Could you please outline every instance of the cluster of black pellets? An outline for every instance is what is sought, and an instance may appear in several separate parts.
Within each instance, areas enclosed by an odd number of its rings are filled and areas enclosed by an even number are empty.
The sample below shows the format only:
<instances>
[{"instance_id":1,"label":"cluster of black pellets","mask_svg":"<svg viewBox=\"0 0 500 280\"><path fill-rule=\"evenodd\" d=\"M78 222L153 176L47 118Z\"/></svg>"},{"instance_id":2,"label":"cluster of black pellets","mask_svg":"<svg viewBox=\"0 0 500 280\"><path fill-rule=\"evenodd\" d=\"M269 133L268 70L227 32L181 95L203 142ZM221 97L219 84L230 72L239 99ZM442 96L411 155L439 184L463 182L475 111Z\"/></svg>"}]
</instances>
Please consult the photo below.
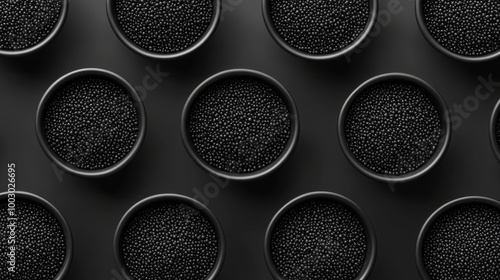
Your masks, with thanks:
<instances>
[{"instance_id":1,"label":"cluster of black pellets","mask_svg":"<svg viewBox=\"0 0 500 280\"><path fill-rule=\"evenodd\" d=\"M91 170L103 169L112 166L124 158L132 149L137 139L139 130L139 121L138 112L131 98L120 85L107 78L96 76L85 76L70 81L53 94L46 106L43 117L43 129L47 142L54 153L70 164L80 169Z\"/></svg>"},{"instance_id":2,"label":"cluster of black pellets","mask_svg":"<svg viewBox=\"0 0 500 280\"><path fill-rule=\"evenodd\" d=\"M288 280L309 280L315 279L328 280L332 279L343 280L351 280L356 278L362 270L367 255L368 243L364 228L358 216L345 206L331 200L316 199L300 203L293 207L281 217L272 233L270 246L272 259L281 276Z\"/></svg>"},{"instance_id":3,"label":"cluster of black pellets","mask_svg":"<svg viewBox=\"0 0 500 280\"><path fill-rule=\"evenodd\" d=\"M0 252L2 252L2 262L0 262L0 279L9 280L25 280L29 279L46 280L53 280L62 268L66 254L65 234L56 217L44 207L28 200L17 198L15 204L15 216L9 216L7 209L7 198L0 203L0 223L2 226L0 232ZM7 218L16 218L14 231L15 233L15 244L8 244L11 229L6 226L13 223ZM11 246L15 246L15 264L13 273L7 269L12 266L6 262L11 259L7 254L11 252Z\"/></svg>"},{"instance_id":4,"label":"cluster of black pellets","mask_svg":"<svg viewBox=\"0 0 500 280\"><path fill-rule=\"evenodd\" d=\"M344 126L345 135L349 150L361 164L376 173L394 176L403 175L416 170L425 164L432 156L438 147L441 135L442 127L440 116L436 107L430 99L425 91L418 86L408 82L388 81L373 85L359 95L348 110Z\"/></svg>"},{"instance_id":5,"label":"cluster of black pellets","mask_svg":"<svg viewBox=\"0 0 500 280\"><path fill-rule=\"evenodd\" d=\"M426 26L429 32L438 43L447 49L457 54L468 56L482 56L496 51L500 49L500 1L496 0L425 0L423 3L423 15Z\"/></svg>"},{"instance_id":6,"label":"cluster of black pellets","mask_svg":"<svg viewBox=\"0 0 500 280\"><path fill-rule=\"evenodd\" d=\"M164 54L180 52L189 48L203 37L211 22L214 8L213 4L213 0L157 0L153 1L133 0L115 0L115 6L116 18L121 28L128 38L137 45L151 52Z\"/></svg>"},{"instance_id":7,"label":"cluster of black pellets","mask_svg":"<svg viewBox=\"0 0 500 280\"><path fill-rule=\"evenodd\" d=\"M311 54L326 54L333 53L345 48L358 39L365 29L369 19L370 9L370 5L369 0L350 0L346 1L332 0L270 0L270 14L273 25L280 36L287 44L298 50Z\"/></svg>"},{"instance_id":8,"label":"cluster of black pellets","mask_svg":"<svg viewBox=\"0 0 500 280\"><path fill-rule=\"evenodd\" d=\"M135 280L161 280L166 279L189 280L204 280L210 273L215 266L218 254L218 236L211 222L198 210L183 203L171 202L160 202L141 210L128 222L123 231L121 239L121 250L126 269Z\"/></svg>"},{"instance_id":9,"label":"cluster of black pellets","mask_svg":"<svg viewBox=\"0 0 500 280\"><path fill-rule=\"evenodd\" d=\"M500 279L500 210L484 204L475 203L455 207L447 211L432 224L424 238L422 258L425 268L432 280L449 280L453 279L470 280Z\"/></svg>"},{"instance_id":10,"label":"cluster of black pellets","mask_svg":"<svg viewBox=\"0 0 500 280\"><path fill-rule=\"evenodd\" d=\"M188 116L188 127L190 136L197 154L210 165L226 172L243 173L258 171L275 161L283 152L288 142L291 132L291 117L286 104L277 90L272 86L263 81L248 77L231 77L216 82L201 93L193 103Z\"/></svg>"},{"instance_id":11,"label":"cluster of black pellets","mask_svg":"<svg viewBox=\"0 0 500 280\"><path fill-rule=\"evenodd\" d=\"M62 0L25 0L21 1L3 0L0 3L0 49L5 50L14 51L26 49L35 46L47 37L52 31L57 24L59 19L62 7Z\"/></svg>"}]
</instances>

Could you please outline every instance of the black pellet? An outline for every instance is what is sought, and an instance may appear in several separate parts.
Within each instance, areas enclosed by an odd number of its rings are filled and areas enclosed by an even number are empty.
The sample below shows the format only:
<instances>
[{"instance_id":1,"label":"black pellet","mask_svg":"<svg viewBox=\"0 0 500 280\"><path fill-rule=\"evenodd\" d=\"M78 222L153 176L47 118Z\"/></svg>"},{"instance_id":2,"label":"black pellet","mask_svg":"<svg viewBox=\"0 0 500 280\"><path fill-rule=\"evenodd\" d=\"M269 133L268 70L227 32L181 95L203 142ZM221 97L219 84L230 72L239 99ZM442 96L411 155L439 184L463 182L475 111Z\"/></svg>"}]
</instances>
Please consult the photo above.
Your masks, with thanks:
<instances>
[{"instance_id":1,"label":"black pellet","mask_svg":"<svg viewBox=\"0 0 500 280\"><path fill-rule=\"evenodd\" d=\"M345 1L333 0L270 0L270 12L272 21L278 33L285 42L296 49L311 54L324 54L333 53L342 49L350 45L362 34L365 29L369 19L370 9L370 5L368 0L349 0Z\"/></svg>"},{"instance_id":2,"label":"black pellet","mask_svg":"<svg viewBox=\"0 0 500 280\"><path fill-rule=\"evenodd\" d=\"M271 238L271 253L273 262L281 275L287 280L302 280L317 279L326 280L330 279L347 280L355 279L362 270L367 253L368 243L364 228L357 215L343 205L329 200L318 199L304 202L294 207L284 214L277 223Z\"/></svg>"},{"instance_id":3,"label":"black pellet","mask_svg":"<svg viewBox=\"0 0 500 280\"><path fill-rule=\"evenodd\" d=\"M288 142L291 132L291 117L285 102L275 88L263 81L247 77L235 77L221 80L212 85L199 95L191 107L188 119L189 131L195 150L201 158L214 167L224 171L238 173L248 173L262 169L278 158L284 150Z\"/></svg>"},{"instance_id":4,"label":"black pellet","mask_svg":"<svg viewBox=\"0 0 500 280\"><path fill-rule=\"evenodd\" d=\"M123 232L121 244L121 250L126 269L135 280L162 280L166 279L189 280L202 280L206 278L215 266L218 253L218 245L217 234L212 224L200 211L183 203L167 202L161 202L148 207L137 213L126 225Z\"/></svg>"},{"instance_id":5,"label":"black pellet","mask_svg":"<svg viewBox=\"0 0 500 280\"><path fill-rule=\"evenodd\" d=\"M132 0L115 0L116 17L121 28L128 38L137 45L149 51L156 53L175 53L187 49L201 39L208 28L212 20L213 10L213 0L158 0L154 1Z\"/></svg>"},{"instance_id":6,"label":"black pellet","mask_svg":"<svg viewBox=\"0 0 500 280\"><path fill-rule=\"evenodd\" d=\"M425 164L432 156L438 147L441 135L442 124L437 108L429 98L426 92L418 86L413 84L394 81L389 81L374 85L358 96L349 109L346 118L344 130L349 150L360 163L369 169L377 173L389 175L402 175L416 170Z\"/></svg>"},{"instance_id":7,"label":"black pellet","mask_svg":"<svg viewBox=\"0 0 500 280\"><path fill-rule=\"evenodd\" d=\"M500 49L500 1L496 0L425 0L423 4L423 15L425 23L430 34L440 45L454 53L467 56L482 56L496 51Z\"/></svg>"},{"instance_id":8,"label":"black pellet","mask_svg":"<svg viewBox=\"0 0 500 280\"><path fill-rule=\"evenodd\" d=\"M43 130L48 143L53 152L70 164L81 169L90 170L103 169L111 166L123 159L132 149L138 137L139 125L138 113L131 98L120 85L104 77L93 76L78 78L69 82L56 92L47 104L43 117Z\"/></svg>"},{"instance_id":9,"label":"black pellet","mask_svg":"<svg viewBox=\"0 0 500 280\"><path fill-rule=\"evenodd\" d=\"M455 207L446 212L435 221L424 238L423 247L423 261L426 270L433 280L448 280L452 279L471 280L500 279L500 211L488 205L479 203Z\"/></svg>"},{"instance_id":10,"label":"black pellet","mask_svg":"<svg viewBox=\"0 0 500 280\"><path fill-rule=\"evenodd\" d=\"M62 6L62 0L2 0L0 3L0 49L4 50L15 51L26 49L36 45L47 37L55 27L59 19Z\"/></svg>"},{"instance_id":11,"label":"black pellet","mask_svg":"<svg viewBox=\"0 0 500 280\"><path fill-rule=\"evenodd\" d=\"M8 270L7 259L11 259L6 254L11 252L8 242L10 231L6 226L11 223L6 219L13 216L8 215L6 198L0 204L0 221L1 227L0 234L0 252L2 252L2 262L0 262L0 279L11 280L24 280L28 279L47 280L53 280L62 268L66 254L65 234L61 226L55 216L44 207L36 203L23 199L17 198L15 208L16 217L15 238L15 261L14 272Z\"/></svg>"}]
</instances>

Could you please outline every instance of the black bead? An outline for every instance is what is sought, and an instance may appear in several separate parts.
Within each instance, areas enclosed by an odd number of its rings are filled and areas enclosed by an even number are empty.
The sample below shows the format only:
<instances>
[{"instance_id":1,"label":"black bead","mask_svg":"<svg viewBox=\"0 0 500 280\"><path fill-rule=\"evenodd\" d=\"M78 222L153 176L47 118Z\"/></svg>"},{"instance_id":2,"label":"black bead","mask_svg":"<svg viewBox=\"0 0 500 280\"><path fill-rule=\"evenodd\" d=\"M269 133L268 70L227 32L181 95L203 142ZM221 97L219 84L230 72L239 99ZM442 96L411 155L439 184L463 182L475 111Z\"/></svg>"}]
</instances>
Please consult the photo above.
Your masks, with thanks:
<instances>
[{"instance_id":1,"label":"black bead","mask_svg":"<svg viewBox=\"0 0 500 280\"><path fill-rule=\"evenodd\" d=\"M2 256L3 261L0 264L0 279L17 280L35 279L44 280L53 280L61 269L65 259L66 253L66 247L64 231L55 216L44 207L36 203L23 199L17 198L15 206L17 218L16 222L15 255L16 260L15 267L15 272L8 271L7 257L5 254L10 251L8 243L8 237L11 231L7 228L8 220L7 201L5 200L0 203L0 223L3 227L0 231L0 250L4 256Z\"/></svg>"},{"instance_id":2,"label":"black bead","mask_svg":"<svg viewBox=\"0 0 500 280\"><path fill-rule=\"evenodd\" d=\"M426 163L432 156L436 150L440 141L442 126L440 117L437 108L429 98L426 92L416 84L396 82L383 82L372 86L358 96L349 109L347 113L344 130L349 150L359 162L369 169L377 173L388 175L402 175L416 170Z\"/></svg>"},{"instance_id":3,"label":"black bead","mask_svg":"<svg viewBox=\"0 0 500 280\"><path fill-rule=\"evenodd\" d=\"M291 118L286 104L276 89L263 81L247 77L236 77L221 80L212 85L199 95L190 109L188 119L189 133L196 151L201 158L214 167L227 172L244 173L254 172L263 168L270 164L279 157L287 145L291 132Z\"/></svg>"},{"instance_id":4,"label":"black bead","mask_svg":"<svg viewBox=\"0 0 500 280\"><path fill-rule=\"evenodd\" d=\"M368 242L364 227L356 214L341 204L328 200L318 199L304 202L295 206L285 213L277 223L271 238L271 253L273 262L281 275L288 280L316 280L334 279L351 280L357 277L363 268L368 248Z\"/></svg>"},{"instance_id":5,"label":"black bead","mask_svg":"<svg viewBox=\"0 0 500 280\"><path fill-rule=\"evenodd\" d=\"M463 0L459 1L455 0L425 0L423 3L423 15L426 26L432 37L440 44L447 49L457 54L468 56L482 56L496 51L500 49L500 1L496 0Z\"/></svg>"},{"instance_id":6,"label":"black bead","mask_svg":"<svg viewBox=\"0 0 500 280\"><path fill-rule=\"evenodd\" d=\"M121 86L110 80L102 77L82 77L67 83L52 96L45 109L43 117L43 130L48 143L53 152L70 164L81 169L90 170L102 169L112 166L124 158L132 149L137 139L139 130L138 113L130 97Z\"/></svg>"},{"instance_id":7,"label":"black bead","mask_svg":"<svg viewBox=\"0 0 500 280\"><path fill-rule=\"evenodd\" d=\"M157 53L175 53L187 49L201 39L212 21L213 8L213 0L157 0L153 1L133 0L115 0L115 7L117 20L122 30L130 40L139 46L149 51Z\"/></svg>"},{"instance_id":8,"label":"black bead","mask_svg":"<svg viewBox=\"0 0 500 280\"><path fill-rule=\"evenodd\" d=\"M29 0L19 1L5 0L0 2L0 49L12 51L22 50L34 46L43 40L49 35L56 25L59 19L62 7L62 0Z\"/></svg>"},{"instance_id":9,"label":"black bead","mask_svg":"<svg viewBox=\"0 0 500 280\"><path fill-rule=\"evenodd\" d=\"M500 211L485 204L469 204L455 207L449 210L436 219L429 229L423 243L423 261L426 270L433 280L443 280L458 279L469 280L500 279Z\"/></svg>"},{"instance_id":10,"label":"black bead","mask_svg":"<svg viewBox=\"0 0 500 280\"><path fill-rule=\"evenodd\" d=\"M338 51L352 44L364 31L368 22L370 10L370 5L368 0L350 0L346 1L332 0L270 0L270 12L272 21L278 33L285 42L296 49L311 54L326 54Z\"/></svg>"},{"instance_id":11,"label":"black bead","mask_svg":"<svg viewBox=\"0 0 500 280\"><path fill-rule=\"evenodd\" d=\"M126 269L135 280L161 280L166 279L189 280L204 280L214 268L218 254L218 240L216 232L212 224L199 210L182 203L165 203L161 202L141 210L128 222L123 231L121 242L121 250Z\"/></svg>"}]
</instances>

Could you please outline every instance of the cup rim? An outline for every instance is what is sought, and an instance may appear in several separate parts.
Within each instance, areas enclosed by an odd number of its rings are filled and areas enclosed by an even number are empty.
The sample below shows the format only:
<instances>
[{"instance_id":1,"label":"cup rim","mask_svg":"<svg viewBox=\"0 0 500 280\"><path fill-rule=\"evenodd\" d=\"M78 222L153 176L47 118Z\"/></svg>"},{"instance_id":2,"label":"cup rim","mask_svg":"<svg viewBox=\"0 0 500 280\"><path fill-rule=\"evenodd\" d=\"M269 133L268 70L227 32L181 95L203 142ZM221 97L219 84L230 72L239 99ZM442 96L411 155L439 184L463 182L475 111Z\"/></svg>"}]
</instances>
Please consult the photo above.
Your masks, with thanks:
<instances>
[{"instance_id":1,"label":"cup rim","mask_svg":"<svg viewBox=\"0 0 500 280\"><path fill-rule=\"evenodd\" d=\"M74 251L72 235L70 228L66 220L60 211L53 205L45 199L35 194L29 192L21 191L17 191L11 192L4 192L0 193L0 199L7 199L10 193L14 193L17 201L20 197L20 199L32 202L41 206L54 216L58 222L64 235L65 241L65 256L64 261L56 276L55 276L53 280L63 280L70 268L73 257L73 253Z\"/></svg>"},{"instance_id":2,"label":"cup rim","mask_svg":"<svg viewBox=\"0 0 500 280\"><path fill-rule=\"evenodd\" d=\"M499 139L497 137L496 133L497 127L497 123L500 122L500 99L496 104L490 119L489 135L490 141L491 146L495 156L500 163L500 144Z\"/></svg>"},{"instance_id":3,"label":"cup rim","mask_svg":"<svg viewBox=\"0 0 500 280\"><path fill-rule=\"evenodd\" d=\"M66 74L57 80L47 89L38 106L36 116L36 124L35 124L37 139L43 151L49 159L52 162L64 171L79 176L96 178L106 176L117 172L128 164L138 152L144 140L146 132L146 113L144 105L141 98L135 89L122 77L110 71L97 68L84 68ZM68 163L54 152L47 141L43 128L43 116L47 105L50 101L53 95L57 93L58 89L64 86L70 81L84 76L97 76L107 78L121 86L127 95L131 98L138 113L139 127L137 138L132 148L125 157L113 165L103 169L91 170L87 170L79 168Z\"/></svg>"},{"instance_id":4,"label":"cup rim","mask_svg":"<svg viewBox=\"0 0 500 280\"><path fill-rule=\"evenodd\" d=\"M47 36L42 40L36 44L27 48L19 50L10 50L0 49L0 55L13 57L24 56L36 52L44 47L48 44L59 34L63 27L66 20L69 8L69 0L61 0L61 5L62 3L61 9L58 20L56 24Z\"/></svg>"},{"instance_id":5,"label":"cup rim","mask_svg":"<svg viewBox=\"0 0 500 280\"><path fill-rule=\"evenodd\" d=\"M211 21L204 33L195 43L182 51L170 53L159 53L150 51L133 42L123 31L117 19L114 7L116 0L106 0L107 17L113 31L120 41L128 48L139 55L153 59L162 60L174 59L182 57L192 53L206 43L211 37L215 31L220 20L222 7L222 0L213 0L213 11Z\"/></svg>"},{"instance_id":6,"label":"cup rim","mask_svg":"<svg viewBox=\"0 0 500 280\"><path fill-rule=\"evenodd\" d=\"M126 280L135 280L135 278L128 273L121 252L121 238L124 230L130 220L140 211L150 206L160 202L176 202L185 204L199 211L211 224L216 232L218 244L217 260L210 273L204 280L215 280L222 268L225 258L225 251L226 249L224 233L222 227L217 218L210 210L207 206L192 198L183 195L168 193L166 194L159 194L147 197L134 204L122 217L119 222L114 235L113 246L114 259L121 275L125 277Z\"/></svg>"},{"instance_id":7,"label":"cup rim","mask_svg":"<svg viewBox=\"0 0 500 280\"><path fill-rule=\"evenodd\" d=\"M388 73L373 77L366 81L354 90L343 105L338 119L337 130L338 137L343 153L350 163L360 172L366 176L379 181L389 183L405 183L419 178L430 171L433 167L437 165L443 157L450 143L452 130L451 121L451 117L446 103L439 93L429 84L423 80L415 76L403 73ZM401 175L387 175L374 172L357 160L350 150L347 141L344 129L347 115L354 101L369 88L374 85L386 81L400 81L409 82L420 87L429 98L435 106L440 116L441 123L442 127L440 140L438 146L429 160L419 168L409 173Z\"/></svg>"},{"instance_id":8,"label":"cup rim","mask_svg":"<svg viewBox=\"0 0 500 280\"><path fill-rule=\"evenodd\" d=\"M345 56L352 52L368 37L376 23L378 12L378 0L368 0L370 7L369 17L364 29L357 39L347 46L335 52L324 54L312 54L305 52L299 50L289 44L284 40L275 27L272 20L270 8L270 2L273 0L262 0L262 13L266 28L275 42L284 50L298 57L306 59L320 61L336 59L340 57Z\"/></svg>"},{"instance_id":9,"label":"cup rim","mask_svg":"<svg viewBox=\"0 0 500 280\"><path fill-rule=\"evenodd\" d=\"M435 49L447 56L458 61L469 63L477 63L489 61L494 59L500 56L500 49L497 50L491 53L479 56L468 56L455 53L449 50L437 42L437 41L430 33L425 22L423 9L423 5L425 0L415 0L415 13L418 26L422 34L428 43Z\"/></svg>"},{"instance_id":10,"label":"cup rim","mask_svg":"<svg viewBox=\"0 0 500 280\"><path fill-rule=\"evenodd\" d=\"M423 246L425 238L429 230L436 220L448 211L456 207L468 204L474 204L478 203L487 205L496 209L500 211L500 202L490 198L481 196L466 196L451 201L443 205L433 212L426 221L422 227L418 236L416 246L416 262L417 268L421 277L425 280L432 280L427 271L424 264L423 257Z\"/></svg>"},{"instance_id":11,"label":"cup rim","mask_svg":"<svg viewBox=\"0 0 500 280\"><path fill-rule=\"evenodd\" d=\"M231 180L236 180L245 181L254 180L265 176L271 173L280 167L291 155L298 141L300 127L299 122L299 114L293 98L286 88L274 78L266 74L254 70L244 69L231 69L216 74L210 77L197 86L188 98L183 108L181 122L181 135L185 149L198 166L210 174ZM254 78L266 83L276 89L277 93L285 103L287 107L291 121L291 132L286 146L279 157L265 167L256 171L248 173L241 173L227 172L214 167L200 157L196 151L189 135L189 115L191 107L198 97L203 94L204 90L213 84L227 78L241 76Z\"/></svg>"},{"instance_id":12,"label":"cup rim","mask_svg":"<svg viewBox=\"0 0 500 280\"><path fill-rule=\"evenodd\" d=\"M278 223L287 212L298 205L304 202L317 199L328 199L344 206L355 214L364 228L367 241L367 250L363 267L359 275L354 280L367 280L375 264L377 247L377 240L375 230L370 220L363 210L355 203L346 197L332 192L322 191L316 191L303 194L293 199L284 205L274 216L268 226L266 231L264 245L264 255L267 267L274 279L279 280L287 280L285 277L281 276L273 261L271 249L271 245L272 235Z\"/></svg>"}]
</instances>

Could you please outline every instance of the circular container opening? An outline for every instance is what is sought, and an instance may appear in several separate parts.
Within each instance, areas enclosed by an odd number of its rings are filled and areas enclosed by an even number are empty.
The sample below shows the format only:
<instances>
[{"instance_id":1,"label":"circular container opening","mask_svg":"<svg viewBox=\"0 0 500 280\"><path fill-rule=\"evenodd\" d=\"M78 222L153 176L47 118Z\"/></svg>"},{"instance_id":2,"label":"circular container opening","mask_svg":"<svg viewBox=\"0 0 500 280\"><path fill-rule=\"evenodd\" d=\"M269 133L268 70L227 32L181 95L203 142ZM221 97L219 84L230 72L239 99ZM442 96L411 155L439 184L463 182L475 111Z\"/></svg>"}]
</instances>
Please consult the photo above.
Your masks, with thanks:
<instances>
[{"instance_id":1,"label":"circular container opening","mask_svg":"<svg viewBox=\"0 0 500 280\"><path fill-rule=\"evenodd\" d=\"M262 0L263 15L266 26L273 39L277 42L279 46L296 56L313 60L324 60L336 58L347 55L358 47L368 36L376 22L378 10L378 0L373 0L347 1L325 0L312 1L306 0Z\"/></svg>"},{"instance_id":2,"label":"circular container opening","mask_svg":"<svg viewBox=\"0 0 500 280\"><path fill-rule=\"evenodd\" d=\"M396 183L406 182L417 178L423 175L435 166L444 155L451 137L451 125L449 113L446 104L439 94L429 84L418 78L405 74L391 73L375 77L367 81L357 88L349 97L342 108L338 123L338 136L343 151L346 157L360 172L369 177L383 182Z\"/></svg>"},{"instance_id":3,"label":"circular container opening","mask_svg":"<svg viewBox=\"0 0 500 280\"><path fill-rule=\"evenodd\" d=\"M282 85L270 76L253 70L236 69L219 73L206 80L194 90L186 102L182 115L181 132L185 148L197 164L206 171L217 176L237 180L249 180L259 178L272 172L285 162L292 152L298 139L299 129L298 113L292 97Z\"/></svg>"},{"instance_id":4,"label":"circular container opening","mask_svg":"<svg viewBox=\"0 0 500 280\"><path fill-rule=\"evenodd\" d=\"M460 61L467 62L481 62L494 59L500 54L500 3L495 0L467 1L427 0L416 0L416 16L419 28L427 41L436 49L447 56Z\"/></svg>"},{"instance_id":5,"label":"circular container opening","mask_svg":"<svg viewBox=\"0 0 500 280\"><path fill-rule=\"evenodd\" d=\"M146 128L146 113L141 98L132 86L125 80L119 76L106 70L98 69L82 69L70 73L57 80L46 92L42 98L38 107L36 122L37 137L42 149L51 161L65 171L76 175L90 177L98 177L108 175L117 171L125 166L139 150L145 136Z\"/></svg>"},{"instance_id":6,"label":"circular container opening","mask_svg":"<svg viewBox=\"0 0 500 280\"><path fill-rule=\"evenodd\" d=\"M49 43L59 32L64 24L68 12L69 0L36 0L32 1L0 1L0 25L3 29L7 29L8 33L3 31L0 37L0 55L11 56L16 56L28 54L37 51Z\"/></svg>"},{"instance_id":7,"label":"circular container opening","mask_svg":"<svg viewBox=\"0 0 500 280\"><path fill-rule=\"evenodd\" d=\"M342 196L327 192L314 192L297 197L281 208L272 220L266 232L264 253L267 265L274 279L278 280L311 279L333 279L362 280L367 279L374 265L376 253L376 239L375 232L368 218L360 208L352 201Z\"/></svg>"},{"instance_id":8,"label":"circular container opening","mask_svg":"<svg viewBox=\"0 0 500 280\"><path fill-rule=\"evenodd\" d=\"M500 224L500 202L484 197L465 197L453 201L446 204L434 212L425 223L418 237L416 252L417 267L421 276L424 280L465 279L500 279L500 273Z\"/></svg>"},{"instance_id":9,"label":"circular container opening","mask_svg":"<svg viewBox=\"0 0 500 280\"><path fill-rule=\"evenodd\" d=\"M166 59L177 58L191 53L205 43L214 33L220 18L222 6L221 0L194 0L172 1L148 1L126 0L107 0L107 15L113 30L122 43L135 52L146 57L157 59Z\"/></svg>"},{"instance_id":10,"label":"circular container opening","mask_svg":"<svg viewBox=\"0 0 500 280\"><path fill-rule=\"evenodd\" d=\"M494 153L497 159L500 161L500 100L499 100L496 105L491 118L490 123L490 142Z\"/></svg>"},{"instance_id":11,"label":"circular container opening","mask_svg":"<svg viewBox=\"0 0 500 280\"><path fill-rule=\"evenodd\" d=\"M212 280L216 278L222 267L225 254L225 247L223 231L218 221L214 215L207 207L195 200L184 196L169 194L151 196L139 202L127 211L121 220L115 233L114 246L115 259L120 270L127 280L140 279L160 280L165 279L192 280Z\"/></svg>"},{"instance_id":12,"label":"circular container opening","mask_svg":"<svg viewBox=\"0 0 500 280\"><path fill-rule=\"evenodd\" d=\"M72 236L68 224L62 215L54 206L44 199L31 193L17 191L13 193L0 193L0 219L6 228L1 231L2 237L1 251L6 255L4 259L7 263L0 272L0 278L13 280L28 279L63 280L71 264L73 252ZM9 271L8 267L14 267L13 271Z\"/></svg>"}]
</instances>

